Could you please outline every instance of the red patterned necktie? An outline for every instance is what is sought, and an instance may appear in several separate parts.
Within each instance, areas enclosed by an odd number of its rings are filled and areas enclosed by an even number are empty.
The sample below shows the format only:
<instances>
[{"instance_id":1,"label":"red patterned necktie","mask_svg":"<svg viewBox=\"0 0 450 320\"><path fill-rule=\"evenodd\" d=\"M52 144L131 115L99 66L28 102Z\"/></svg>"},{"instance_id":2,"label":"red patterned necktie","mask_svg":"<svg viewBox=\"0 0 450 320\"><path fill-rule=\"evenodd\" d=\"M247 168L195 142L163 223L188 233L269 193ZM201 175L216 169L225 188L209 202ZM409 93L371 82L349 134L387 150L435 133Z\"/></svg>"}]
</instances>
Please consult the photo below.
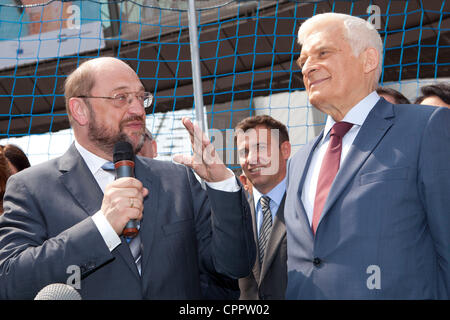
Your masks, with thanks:
<instances>
[{"instance_id":1,"label":"red patterned necktie","mask_svg":"<svg viewBox=\"0 0 450 320\"><path fill-rule=\"evenodd\" d=\"M314 206L312 226L313 234L315 234L329 191L339 168L342 148L342 139L354 124L346 122L336 122L333 126L330 132L330 139L328 147L323 159L319 175L315 197Z\"/></svg>"}]
</instances>

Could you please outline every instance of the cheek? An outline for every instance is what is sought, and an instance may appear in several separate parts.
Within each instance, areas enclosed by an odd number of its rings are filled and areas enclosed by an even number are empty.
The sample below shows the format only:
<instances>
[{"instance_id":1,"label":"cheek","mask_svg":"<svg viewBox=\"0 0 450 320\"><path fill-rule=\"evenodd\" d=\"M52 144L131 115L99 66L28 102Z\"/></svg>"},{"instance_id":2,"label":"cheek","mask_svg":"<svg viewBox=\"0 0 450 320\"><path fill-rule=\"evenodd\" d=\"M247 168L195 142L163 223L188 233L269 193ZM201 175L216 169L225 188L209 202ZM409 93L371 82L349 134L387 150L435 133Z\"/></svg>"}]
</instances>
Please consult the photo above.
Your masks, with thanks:
<instances>
[{"instance_id":1,"label":"cheek","mask_svg":"<svg viewBox=\"0 0 450 320\"><path fill-rule=\"evenodd\" d=\"M247 167L248 161L247 163L247 158L243 156L239 156L238 154L238 160L239 164L243 169Z\"/></svg>"}]
</instances>

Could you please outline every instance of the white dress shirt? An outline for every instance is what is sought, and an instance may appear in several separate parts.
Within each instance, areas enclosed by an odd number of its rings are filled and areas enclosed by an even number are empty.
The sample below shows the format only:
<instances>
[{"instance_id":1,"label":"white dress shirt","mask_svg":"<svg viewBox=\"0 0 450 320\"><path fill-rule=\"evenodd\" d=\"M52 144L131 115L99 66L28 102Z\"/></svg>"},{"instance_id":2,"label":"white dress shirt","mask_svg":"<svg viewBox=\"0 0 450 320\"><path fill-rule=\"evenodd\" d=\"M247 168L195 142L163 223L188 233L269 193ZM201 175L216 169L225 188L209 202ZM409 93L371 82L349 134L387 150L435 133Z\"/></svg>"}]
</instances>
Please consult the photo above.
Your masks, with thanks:
<instances>
[{"instance_id":1,"label":"white dress shirt","mask_svg":"<svg viewBox=\"0 0 450 320\"><path fill-rule=\"evenodd\" d=\"M272 223L274 220L277 212L286 190L286 176L281 182L266 194L262 194L253 186L253 195L256 215L257 231L259 237L260 226L261 228L263 218L262 207L261 209L260 199L263 195L270 197L270 204L269 204L272 216Z\"/></svg>"},{"instance_id":2,"label":"white dress shirt","mask_svg":"<svg viewBox=\"0 0 450 320\"><path fill-rule=\"evenodd\" d=\"M114 173L105 171L101 168L105 163L109 161L99 157L89 151L83 147L75 140L75 146L86 163L90 171L93 175L99 186L103 192L108 184L113 182L115 179ZM120 238L114 230L102 212L100 210L91 217L94 223L98 229L106 244L110 251L116 248L121 242ZM234 173L233 176L225 180L217 182L205 182L208 186L216 190L231 192L235 192L240 190L240 187L237 183Z\"/></svg>"},{"instance_id":3,"label":"white dress shirt","mask_svg":"<svg viewBox=\"0 0 450 320\"><path fill-rule=\"evenodd\" d=\"M312 158L302 190L301 199L308 217L311 226L314 210L314 204L320 168L330 140L329 133L331 129L336 122L332 117L328 116L324 130L323 136L313 152ZM352 144L368 115L380 98L376 91L373 91L350 110L341 121L351 123L354 125L343 138L342 143L342 149L340 161L340 168L347 155Z\"/></svg>"},{"instance_id":4,"label":"white dress shirt","mask_svg":"<svg viewBox=\"0 0 450 320\"><path fill-rule=\"evenodd\" d=\"M114 181L115 177L113 173L105 171L101 168L105 163L109 161L99 157L89 151L83 147L75 140L75 146L86 163L86 164L93 175L99 186L103 192L108 184ZM107 220L103 213L100 210L92 216L92 219L98 229L110 251L116 248L121 242L120 238Z\"/></svg>"}]
</instances>

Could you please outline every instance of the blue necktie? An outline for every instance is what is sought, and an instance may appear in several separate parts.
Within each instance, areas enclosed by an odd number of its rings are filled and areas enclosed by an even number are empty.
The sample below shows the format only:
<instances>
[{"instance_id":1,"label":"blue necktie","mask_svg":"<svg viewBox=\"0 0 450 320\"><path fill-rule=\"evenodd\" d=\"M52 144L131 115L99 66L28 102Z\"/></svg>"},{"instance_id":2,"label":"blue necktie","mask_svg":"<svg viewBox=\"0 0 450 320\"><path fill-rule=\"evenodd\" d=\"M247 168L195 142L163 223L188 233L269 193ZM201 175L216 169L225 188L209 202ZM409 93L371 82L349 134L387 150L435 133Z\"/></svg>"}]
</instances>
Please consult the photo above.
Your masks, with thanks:
<instances>
[{"instance_id":1,"label":"blue necktie","mask_svg":"<svg viewBox=\"0 0 450 320\"><path fill-rule=\"evenodd\" d=\"M105 171L110 172L116 171L115 170L114 163L110 161L108 161L103 164L101 168Z\"/></svg>"}]
</instances>

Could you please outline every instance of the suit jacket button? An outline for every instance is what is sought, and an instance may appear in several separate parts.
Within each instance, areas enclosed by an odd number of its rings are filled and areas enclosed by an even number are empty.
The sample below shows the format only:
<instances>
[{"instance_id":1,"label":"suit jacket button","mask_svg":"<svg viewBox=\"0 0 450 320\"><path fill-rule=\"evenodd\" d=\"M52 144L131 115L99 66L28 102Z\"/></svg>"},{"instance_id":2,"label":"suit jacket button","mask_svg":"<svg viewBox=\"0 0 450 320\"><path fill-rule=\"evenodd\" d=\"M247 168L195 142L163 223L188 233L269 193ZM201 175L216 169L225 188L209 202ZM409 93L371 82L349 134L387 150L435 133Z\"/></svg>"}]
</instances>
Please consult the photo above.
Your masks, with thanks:
<instances>
[{"instance_id":1,"label":"suit jacket button","mask_svg":"<svg viewBox=\"0 0 450 320\"><path fill-rule=\"evenodd\" d=\"M321 265L322 261L320 258L317 257L313 259L313 264L315 267L319 267Z\"/></svg>"}]
</instances>

